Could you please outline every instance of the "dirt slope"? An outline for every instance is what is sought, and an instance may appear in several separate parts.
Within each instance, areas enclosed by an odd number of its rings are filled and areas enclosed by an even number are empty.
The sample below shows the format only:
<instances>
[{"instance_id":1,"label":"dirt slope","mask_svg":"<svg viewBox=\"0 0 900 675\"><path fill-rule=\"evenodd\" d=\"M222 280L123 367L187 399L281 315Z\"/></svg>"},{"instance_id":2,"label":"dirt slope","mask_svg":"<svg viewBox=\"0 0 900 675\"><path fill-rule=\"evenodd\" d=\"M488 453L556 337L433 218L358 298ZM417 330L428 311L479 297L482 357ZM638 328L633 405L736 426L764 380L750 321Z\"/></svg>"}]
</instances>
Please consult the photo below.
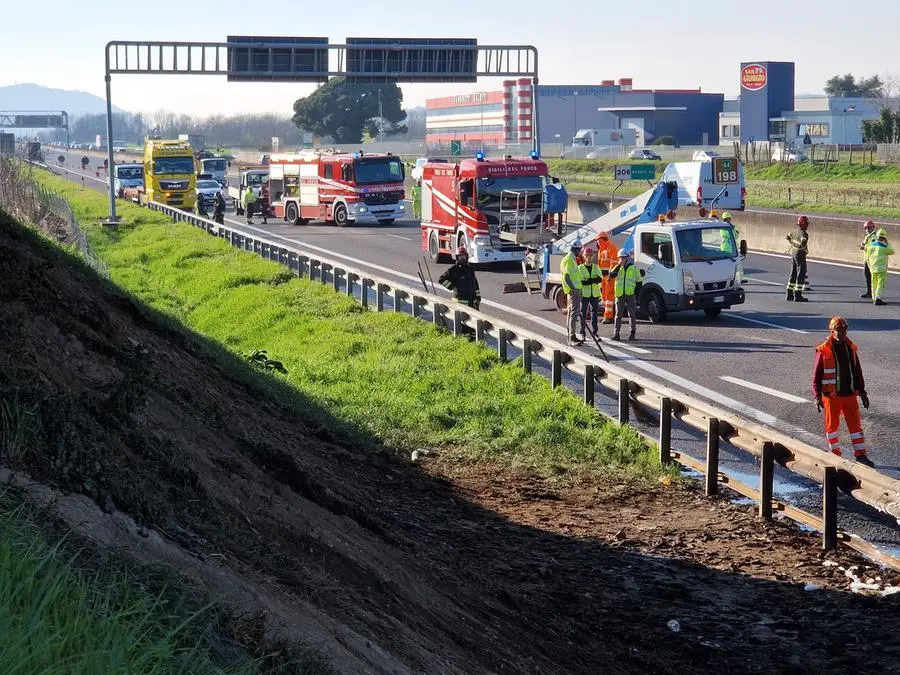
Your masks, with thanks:
<instances>
[{"instance_id":1,"label":"dirt slope","mask_svg":"<svg viewBox=\"0 0 900 675\"><path fill-rule=\"evenodd\" d=\"M763 526L740 509L679 488L637 489L589 477L564 488L483 468L456 465L449 454L413 464L386 451L364 451L304 422L304 413L265 397L201 355L195 341L162 326L134 302L105 290L46 249L36 248L0 215L0 393L37 406L42 453L13 460L13 466L56 491L42 492L57 514L98 545L117 547L141 561L170 564L243 610L266 609L271 634L315 644L341 673L679 673L734 669L744 672L865 672L898 670L900 646L893 633L899 597L865 598L845 592L849 582L838 566L825 566L807 536L780 525ZM837 554L830 557L844 567L860 562ZM680 621L679 633L666 627L671 618ZM821 590L804 592L804 583L815 583ZM897 578L877 572L885 584Z\"/></svg>"}]
</instances>

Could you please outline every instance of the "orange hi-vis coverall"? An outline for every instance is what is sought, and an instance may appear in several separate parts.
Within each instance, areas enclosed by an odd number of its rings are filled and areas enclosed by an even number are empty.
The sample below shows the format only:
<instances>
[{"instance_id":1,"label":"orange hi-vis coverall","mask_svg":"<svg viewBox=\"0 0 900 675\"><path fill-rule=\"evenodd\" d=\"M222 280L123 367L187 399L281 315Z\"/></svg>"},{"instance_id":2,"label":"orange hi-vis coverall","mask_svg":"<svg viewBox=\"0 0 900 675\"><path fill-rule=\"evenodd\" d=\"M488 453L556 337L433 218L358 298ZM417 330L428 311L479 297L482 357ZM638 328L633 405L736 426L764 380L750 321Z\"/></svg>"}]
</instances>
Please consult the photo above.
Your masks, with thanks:
<instances>
[{"instance_id":1,"label":"orange hi-vis coverall","mask_svg":"<svg viewBox=\"0 0 900 675\"><path fill-rule=\"evenodd\" d=\"M862 429L858 397L862 397L867 406L868 404L862 371L857 352L857 346L848 338L842 343L830 338L817 346L813 373L812 386L813 394L817 399L821 398L824 409L825 434L829 450L839 456L843 453L839 436L840 418L842 414L848 429L855 456L866 455L865 437Z\"/></svg>"},{"instance_id":2,"label":"orange hi-vis coverall","mask_svg":"<svg viewBox=\"0 0 900 675\"><path fill-rule=\"evenodd\" d=\"M601 271L601 294L603 305L603 315L605 324L611 322L615 316L615 279L608 276L610 271L618 262L618 247L608 239L602 237L597 239L597 264Z\"/></svg>"}]
</instances>

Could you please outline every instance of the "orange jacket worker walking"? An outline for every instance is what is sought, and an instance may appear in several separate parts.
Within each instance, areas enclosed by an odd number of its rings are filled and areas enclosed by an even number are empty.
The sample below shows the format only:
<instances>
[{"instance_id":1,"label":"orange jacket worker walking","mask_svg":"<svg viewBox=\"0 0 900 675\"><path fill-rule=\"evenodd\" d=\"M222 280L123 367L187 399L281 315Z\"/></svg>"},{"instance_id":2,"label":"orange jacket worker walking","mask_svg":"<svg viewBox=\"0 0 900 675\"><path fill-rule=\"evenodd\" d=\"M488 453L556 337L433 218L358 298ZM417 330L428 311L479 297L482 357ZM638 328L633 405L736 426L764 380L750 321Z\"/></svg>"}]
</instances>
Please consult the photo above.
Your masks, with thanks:
<instances>
[{"instance_id":1,"label":"orange jacket worker walking","mask_svg":"<svg viewBox=\"0 0 900 675\"><path fill-rule=\"evenodd\" d=\"M608 232L603 231L598 234L597 244L598 248L597 263L601 270L601 295L603 303L603 324L612 324L615 316L615 280L609 276L609 271L618 263L618 247L610 240Z\"/></svg>"},{"instance_id":2,"label":"orange jacket worker walking","mask_svg":"<svg viewBox=\"0 0 900 675\"><path fill-rule=\"evenodd\" d=\"M862 430L858 397L862 400L863 406L868 409L869 403L857 347L847 336L849 325L842 316L834 316L829 323L830 337L816 348L812 382L812 388L818 412L824 408L825 435L829 450L840 457L842 453L839 435L840 419L842 414L848 428L856 461L871 467L875 465L867 456L865 437Z\"/></svg>"}]
</instances>

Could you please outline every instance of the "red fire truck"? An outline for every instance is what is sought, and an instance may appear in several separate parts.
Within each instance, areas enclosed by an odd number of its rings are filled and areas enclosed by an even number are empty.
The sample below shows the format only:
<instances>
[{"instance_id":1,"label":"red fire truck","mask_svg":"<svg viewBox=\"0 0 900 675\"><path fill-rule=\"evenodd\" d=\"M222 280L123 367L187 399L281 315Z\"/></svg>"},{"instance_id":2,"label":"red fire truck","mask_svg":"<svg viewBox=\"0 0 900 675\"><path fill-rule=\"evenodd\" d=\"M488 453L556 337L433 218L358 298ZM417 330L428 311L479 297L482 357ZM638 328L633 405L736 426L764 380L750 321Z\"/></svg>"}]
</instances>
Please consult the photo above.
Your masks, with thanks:
<instances>
[{"instance_id":1,"label":"red fire truck","mask_svg":"<svg viewBox=\"0 0 900 675\"><path fill-rule=\"evenodd\" d=\"M540 159L514 158L508 155L501 159L487 159L479 152L474 159L463 159L458 164L428 163L423 167L421 234L422 247L435 262L446 262L464 246L472 263L522 261L526 252L525 240L542 230L545 223L544 188L549 179L547 165Z\"/></svg>"},{"instance_id":2,"label":"red fire truck","mask_svg":"<svg viewBox=\"0 0 900 675\"><path fill-rule=\"evenodd\" d=\"M399 157L391 154L335 154L308 152L299 154L272 154L269 161L269 193L275 216L295 225L304 225L313 220L332 222L340 227L352 222L390 224L404 215L404 167Z\"/></svg>"}]
</instances>

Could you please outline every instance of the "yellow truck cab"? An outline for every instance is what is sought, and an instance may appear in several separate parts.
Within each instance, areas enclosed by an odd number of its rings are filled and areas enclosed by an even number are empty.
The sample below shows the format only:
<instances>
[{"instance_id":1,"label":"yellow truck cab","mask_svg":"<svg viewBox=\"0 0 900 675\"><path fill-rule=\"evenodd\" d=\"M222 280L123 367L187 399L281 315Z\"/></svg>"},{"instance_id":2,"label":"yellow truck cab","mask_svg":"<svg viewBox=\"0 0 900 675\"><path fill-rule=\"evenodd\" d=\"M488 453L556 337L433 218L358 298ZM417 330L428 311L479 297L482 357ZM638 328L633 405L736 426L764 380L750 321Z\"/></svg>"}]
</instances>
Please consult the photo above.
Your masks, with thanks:
<instances>
[{"instance_id":1,"label":"yellow truck cab","mask_svg":"<svg viewBox=\"0 0 900 675\"><path fill-rule=\"evenodd\" d=\"M145 204L154 201L185 210L193 210L196 202L196 161L190 144L186 141L149 139L145 141L144 154L144 192L140 200Z\"/></svg>"}]
</instances>

